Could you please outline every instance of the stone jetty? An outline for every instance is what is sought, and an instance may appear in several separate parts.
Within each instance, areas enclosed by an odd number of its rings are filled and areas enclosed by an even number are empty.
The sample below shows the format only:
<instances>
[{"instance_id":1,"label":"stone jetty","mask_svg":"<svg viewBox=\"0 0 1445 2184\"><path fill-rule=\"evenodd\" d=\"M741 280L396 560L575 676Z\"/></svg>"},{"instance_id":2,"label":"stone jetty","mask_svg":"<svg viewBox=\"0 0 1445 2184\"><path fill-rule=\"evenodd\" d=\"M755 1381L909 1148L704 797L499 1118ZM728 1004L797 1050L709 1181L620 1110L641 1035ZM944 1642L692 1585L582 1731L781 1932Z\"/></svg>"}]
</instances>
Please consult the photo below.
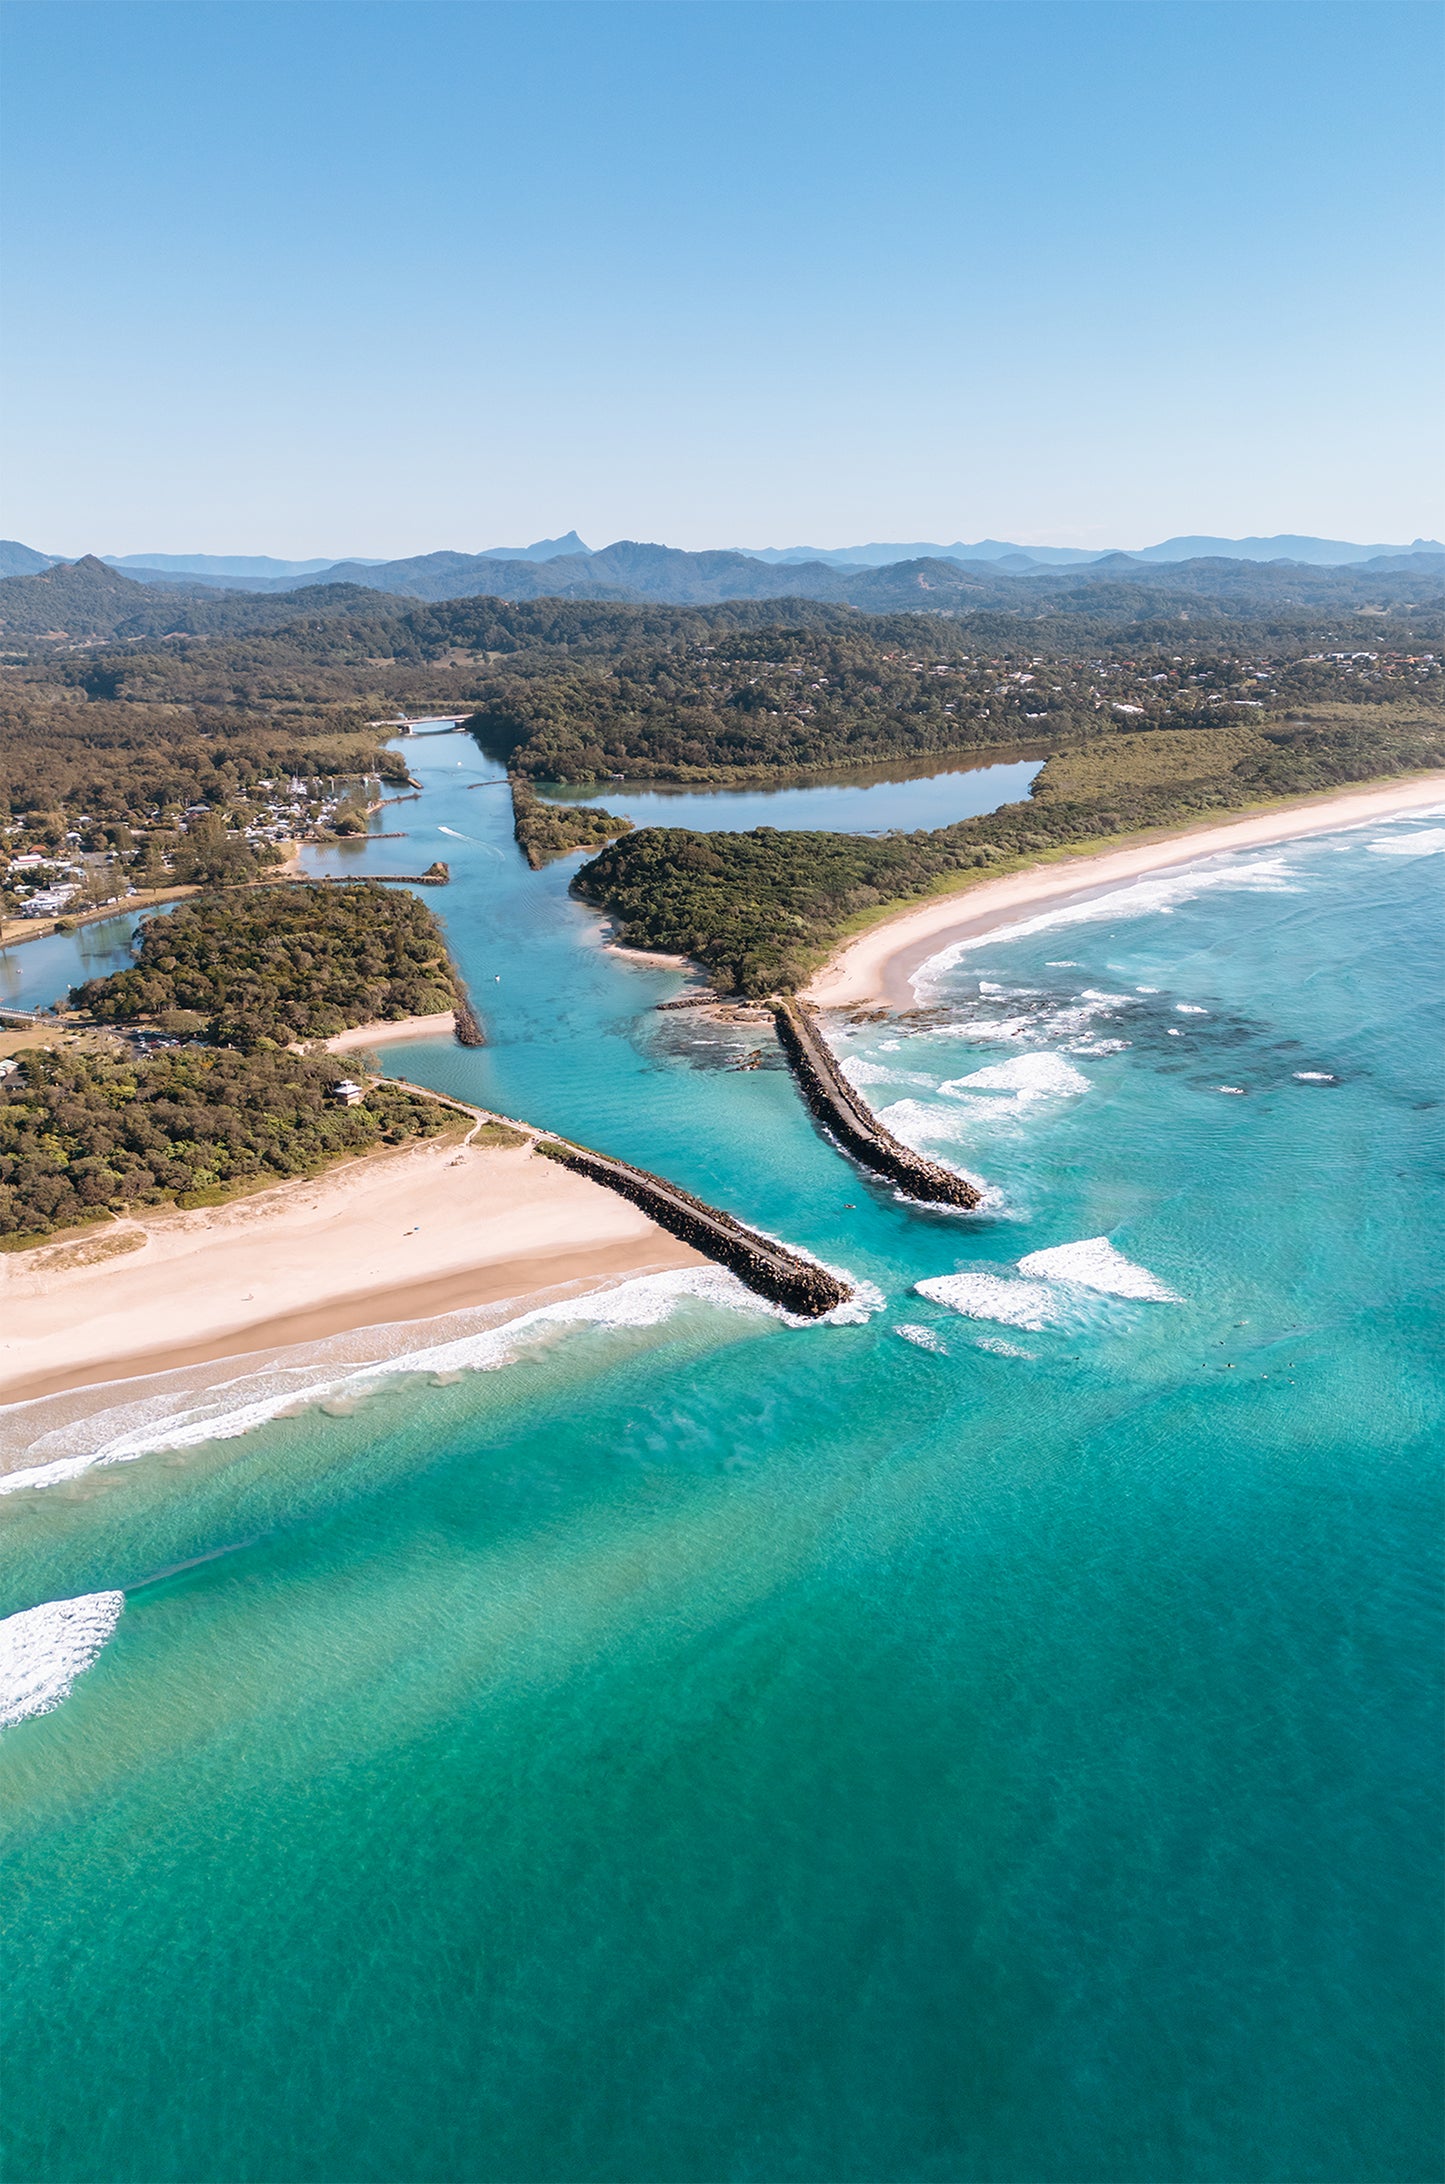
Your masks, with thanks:
<instances>
[{"instance_id":1,"label":"stone jetty","mask_svg":"<svg viewBox=\"0 0 1445 2184\"><path fill-rule=\"evenodd\" d=\"M886 1130L843 1075L809 1007L790 998L776 998L771 1004L780 1043L813 1113L857 1160L890 1180L909 1198L973 1210L981 1202L981 1192L962 1175L911 1150Z\"/></svg>"},{"instance_id":2,"label":"stone jetty","mask_svg":"<svg viewBox=\"0 0 1445 2184\"><path fill-rule=\"evenodd\" d=\"M535 1150L613 1190L640 1206L658 1225L737 1274L748 1287L791 1312L808 1318L820 1317L852 1296L849 1287L821 1266L768 1239L656 1175L567 1141L541 1136Z\"/></svg>"}]
</instances>

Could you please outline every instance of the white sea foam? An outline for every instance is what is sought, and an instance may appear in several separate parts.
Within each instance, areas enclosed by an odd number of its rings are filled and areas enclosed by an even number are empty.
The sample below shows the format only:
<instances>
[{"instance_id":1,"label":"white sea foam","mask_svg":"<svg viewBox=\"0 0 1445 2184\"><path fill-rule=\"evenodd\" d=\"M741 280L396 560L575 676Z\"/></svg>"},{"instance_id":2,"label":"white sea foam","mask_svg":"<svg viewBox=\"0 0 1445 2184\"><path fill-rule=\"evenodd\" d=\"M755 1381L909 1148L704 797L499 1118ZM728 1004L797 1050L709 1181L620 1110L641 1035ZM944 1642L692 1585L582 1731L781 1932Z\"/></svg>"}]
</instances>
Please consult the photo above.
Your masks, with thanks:
<instances>
[{"instance_id":1,"label":"white sea foam","mask_svg":"<svg viewBox=\"0 0 1445 2184\"><path fill-rule=\"evenodd\" d=\"M799 1327L864 1320L885 1301L871 1283L854 1283L856 1296L819 1321L802 1320L756 1294L725 1268L707 1265L645 1275L539 1306L510 1319L418 1349L401 1347L387 1353L378 1329L361 1331L371 1354L351 1355L342 1371L324 1345L299 1365L246 1374L179 1399L165 1396L116 1409L114 1429L77 1448L75 1432L63 1430L41 1437L33 1451L52 1458L0 1476L0 1494L75 1478L93 1467L242 1436L273 1420L315 1406L342 1417L389 1376L498 1370L579 1326L621 1330L657 1326L688 1298L726 1309L755 1313Z\"/></svg>"},{"instance_id":2,"label":"white sea foam","mask_svg":"<svg viewBox=\"0 0 1445 2184\"><path fill-rule=\"evenodd\" d=\"M949 1354L946 1346L934 1330L928 1326L916 1323L898 1323L893 1330L898 1336L913 1345L928 1352L943 1355Z\"/></svg>"},{"instance_id":3,"label":"white sea foam","mask_svg":"<svg viewBox=\"0 0 1445 2184\"><path fill-rule=\"evenodd\" d=\"M1245 1097L1245 1088L1228 1085L1221 1085L1215 1088L1219 1093Z\"/></svg>"},{"instance_id":4,"label":"white sea foam","mask_svg":"<svg viewBox=\"0 0 1445 2184\"><path fill-rule=\"evenodd\" d=\"M1445 828L1432 828L1371 843L1369 847L1374 853L1409 856L1445 853Z\"/></svg>"},{"instance_id":5,"label":"white sea foam","mask_svg":"<svg viewBox=\"0 0 1445 2184\"><path fill-rule=\"evenodd\" d=\"M107 1591L46 1603L0 1620L0 1728L58 1709L68 1695L76 1678L92 1664L111 1636L126 1603L123 1591Z\"/></svg>"},{"instance_id":6,"label":"white sea foam","mask_svg":"<svg viewBox=\"0 0 1445 2184\"><path fill-rule=\"evenodd\" d=\"M1032 1359L1037 1355L1001 1338L985 1335L971 1337L973 1347L1004 1357L1027 1360Z\"/></svg>"},{"instance_id":7,"label":"white sea foam","mask_svg":"<svg viewBox=\"0 0 1445 2184\"><path fill-rule=\"evenodd\" d=\"M1104 1237L1096 1237L1027 1254L1017 1262L1021 1273L1079 1286L1113 1296L1175 1303L1184 1301L1146 1269L1129 1261Z\"/></svg>"},{"instance_id":8,"label":"white sea foam","mask_svg":"<svg viewBox=\"0 0 1445 2184\"><path fill-rule=\"evenodd\" d=\"M924 1279L916 1284L914 1292L970 1318L981 1319L1038 1332L1057 1324L1065 1309L1057 1291L1046 1282L1012 1279L975 1268L951 1275Z\"/></svg>"},{"instance_id":9,"label":"white sea foam","mask_svg":"<svg viewBox=\"0 0 1445 2184\"><path fill-rule=\"evenodd\" d=\"M964 1077L947 1081L939 1086L939 1092L951 1097L968 1096L975 1092L1011 1092L1019 1102L1050 1096L1077 1095L1091 1090L1089 1080L1056 1052L1042 1051L1018 1056L1007 1061L986 1066Z\"/></svg>"},{"instance_id":10,"label":"white sea foam","mask_svg":"<svg viewBox=\"0 0 1445 2184\"><path fill-rule=\"evenodd\" d=\"M1190 1015L1203 1016L1209 1015L1209 1011L1200 1005L1190 1004L1180 1002L1175 1004L1175 1013L1182 1013Z\"/></svg>"},{"instance_id":11,"label":"white sea foam","mask_svg":"<svg viewBox=\"0 0 1445 2184\"><path fill-rule=\"evenodd\" d=\"M903 1071L870 1061L858 1056L849 1056L840 1064L841 1072L850 1084L859 1089L875 1084L899 1083L932 1089L933 1080L925 1075Z\"/></svg>"},{"instance_id":12,"label":"white sea foam","mask_svg":"<svg viewBox=\"0 0 1445 2184\"><path fill-rule=\"evenodd\" d=\"M1283 854L1232 851L1139 878L1092 899L1061 904L974 938L951 944L925 961L913 975L912 984L920 1000L936 993L942 980L971 954L1063 926L1129 919L1168 912L1205 892L1219 888L1278 893L1296 892L1297 871ZM1074 967L1060 960L1048 967Z\"/></svg>"},{"instance_id":13,"label":"white sea foam","mask_svg":"<svg viewBox=\"0 0 1445 2184\"><path fill-rule=\"evenodd\" d=\"M1331 1073L1315 1071L1297 1071L1293 1073L1296 1080L1307 1083L1334 1083L1339 1080Z\"/></svg>"},{"instance_id":14,"label":"white sea foam","mask_svg":"<svg viewBox=\"0 0 1445 2184\"><path fill-rule=\"evenodd\" d=\"M980 1099L972 1102L961 1101L946 1109L913 1099L903 1099L877 1112L879 1121L905 1144L918 1151L933 1143L969 1142L974 1133L968 1126L970 1119L986 1116L1000 1104ZM961 1111L966 1106L971 1110L967 1114Z\"/></svg>"},{"instance_id":15,"label":"white sea foam","mask_svg":"<svg viewBox=\"0 0 1445 2184\"><path fill-rule=\"evenodd\" d=\"M1090 1309L1079 1292L1130 1301L1183 1302L1148 1270L1126 1259L1102 1236L1037 1251L1021 1257L1013 1274L977 1267L965 1268L952 1275L926 1279L914 1285L916 1292L963 1315L1036 1332L1087 1316Z\"/></svg>"}]
</instances>

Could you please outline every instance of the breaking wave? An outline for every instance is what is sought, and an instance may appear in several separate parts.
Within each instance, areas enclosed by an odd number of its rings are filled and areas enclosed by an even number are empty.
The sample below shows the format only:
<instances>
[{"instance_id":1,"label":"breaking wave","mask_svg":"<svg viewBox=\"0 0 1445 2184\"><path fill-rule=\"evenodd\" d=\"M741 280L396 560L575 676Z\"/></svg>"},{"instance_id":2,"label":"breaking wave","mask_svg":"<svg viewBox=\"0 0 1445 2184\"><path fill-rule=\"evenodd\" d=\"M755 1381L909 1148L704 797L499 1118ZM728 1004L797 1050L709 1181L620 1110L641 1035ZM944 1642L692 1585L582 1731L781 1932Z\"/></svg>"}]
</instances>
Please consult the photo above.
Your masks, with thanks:
<instances>
[{"instance_id":1,"label":"breaking wave","mask_svg":"<svg viewBox=\"0 0 1445 2184\"><path fill-rule=\"evenodd\" d=\"M1445 853L1445 828L1437 827L1368 844L1373 853L1409 856Z\"/></svg>"},{"instance_id":2,"label":"breaking wave","mask_svg":"<svg viewBox=\"0 0 1445 2184\"><path fill-rule=\"evenodd\" d=\"M1103 1236L1029 1253L1020 1259L1013 1274L975 1267L917 1282L914 1291L967 1317L1037 1332L1077 1319L1085 1307L1081 1292L1131 1301L1179 1303L1185 1301L1147 1270L1128 1260Z\"/></svg>"},{"instance_id":3,"label":"breaking wave","mask_svg":"<svg viewBox=\"0 0 1445 2184\"><path fill-rule=\"evenodd\" d=\"M1116 1296L1174 1303L1184 1301L1147 1270L1128 1260L1103 1236L1029 1253L1017 1261L1021 1273L1035 1275Z\"/></svg>"},{"instance_id":4,"label":"breaking wave","mask_svg":"<svg viewBox=\"0 0 1445 2184\"><path fill-rule=\"evenodd\" d=\"M1003 1062L986 1066L963 1077L946 1081L938 1086L939 1093L950 1096L967 1096L975 1092L1011 1092L1019 1102L1049 1096L1077 1095L1091 1090L1090 1081L1060 1055L1046 1050L1015 1057Z\"/></svg>"},{"instance_id":5,"label":"breaking wave","mask_svg":"<svg viewBox=\"0 0 1445 2184\"><path fill-rule=\"evenodd\" d=\"M148 1398L134 1398L39 1434L28 1446L31 1457L44 1459L0 1476L0 1494L58 1483L100 1466L242 1436L274 1420L315 1407L345 1417L384 1382L401 1375L449 1376L502 1369L580 1327L618 1330L656 1327L688 1300L780 1321L793 1328L862 1322L886 1301L874 1285L831 1267L854 1286L855 1296L818 1320L802 1319L756 1294L726 1269L708 1264L642 1275L549 1302L498 1322L495 1307L479 1328L477 1311L447 1316L457 1332L417 1348L415 1322L365 1329L225 1382L213 1382L214 1368Z\"/></svg>"},{"instance_id":6,"label":"breaking wave","mask_svg":"<svg viewBox=\"0 0 1445 2184\"><path fill-rule=\"evenodd\" d=\"M912 984L920 1002L938 998L946 975L970 957L993 947L1061 927L1163 914L1207 891L1220 888L1276 893L1295 892L1298 873L1279 851L1253 855L1230 850L1185 866L1141 877L1091 899L1059 904L974 938L953 943L925 961L913 975Z\"/></svg>"},{"instance_id":7,"label":"breaking wave","mask_svg":"<svg viewBox=\"0 0 1445 2184\"><path fill-rule=\"evenodd\" d=\"M0 1620L0 1728L58 1709L67 1697L77 1677L93 1663L112 1635L126 1602L122 1591L106 1591L43 1604Z\"/></svg>"}]
</instances>

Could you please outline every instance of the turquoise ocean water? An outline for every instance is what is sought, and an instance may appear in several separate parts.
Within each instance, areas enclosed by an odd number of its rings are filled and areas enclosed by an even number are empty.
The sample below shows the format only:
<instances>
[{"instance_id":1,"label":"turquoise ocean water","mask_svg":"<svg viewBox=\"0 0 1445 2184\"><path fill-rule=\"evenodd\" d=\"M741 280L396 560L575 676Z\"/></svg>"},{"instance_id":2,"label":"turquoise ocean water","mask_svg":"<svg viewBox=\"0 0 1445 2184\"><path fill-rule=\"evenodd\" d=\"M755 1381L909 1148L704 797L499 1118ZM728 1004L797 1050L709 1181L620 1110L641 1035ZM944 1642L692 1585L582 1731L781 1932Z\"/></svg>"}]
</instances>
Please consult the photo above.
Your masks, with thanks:
<instances>
[{"instance_id":1,"label":"turquoise ocean water","mask_svg":"<svg viewBox=\"0 0 1445 2184\"><path fill-rule=\"evenodd\" d=\"M47 1480L0 1496L6 1614L75 1599L32 1624L31 1678L61 1702L0 1734L8 1847L4 1989L6 2178L73 2184L190 2180L808 2180L1421 2184L1439 2172L1439 1050L1441 817L1433 815L1209 861L982 941L924 974L918 1018L836 1029L849 1068L893 1127L989 1186L980 1216L920 1212L864 1178L818 1134L783 1071L726 1068L758 1034L648 1013L679 981L605 953L561 866L528 876L507 839L505 798L458 740L416 745L429 785L395 851L449 858L443 909L493 1044L391 1049L389 1066L649 1163L870 1285L845 1323L792 1327L719 1275L660 1278L514 1326L459 1321L393 1341L384 1371L364 1343L88 1420L45 1412Z\"/></svg>"}]
</instances>

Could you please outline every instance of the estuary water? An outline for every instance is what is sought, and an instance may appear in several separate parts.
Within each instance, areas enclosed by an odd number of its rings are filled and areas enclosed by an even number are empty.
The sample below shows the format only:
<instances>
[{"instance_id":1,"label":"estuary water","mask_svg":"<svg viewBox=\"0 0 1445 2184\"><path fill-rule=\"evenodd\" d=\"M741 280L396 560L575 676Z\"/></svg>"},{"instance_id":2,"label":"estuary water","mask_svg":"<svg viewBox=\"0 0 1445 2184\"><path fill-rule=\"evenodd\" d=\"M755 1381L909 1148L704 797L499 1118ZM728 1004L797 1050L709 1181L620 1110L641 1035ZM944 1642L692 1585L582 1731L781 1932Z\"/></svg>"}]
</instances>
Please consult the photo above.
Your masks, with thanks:
<instances>
[{"instance_id":1,"label":"estuary water","mask_svg":"<svg viewBox=\"0 0 1445 2184\"><path fill-rule=\"evenodd\" d=\"M662 1276L500 1326L419 1329L409 1371L357 1349L306 1362L279 1411L254 1374L169 1425L164 1407L49 1430L50 1480L1 1497L8 1645L23 1718L0 1736L10 1842L5 1984L7 2177L59 2183L498 2180L980 2180L980 2184L1422 2184L1439 2166L1438 1210L1442 819L1432 815L1210 860L937 956L920 977L919 1014L833 1027L848 1069L893 1129L986 1184L982 1214L928 1213L867 1180L818 1133L782 1070L728 1067L762 1033L652 1012L680 978L606 952L562 865L528 875L510 842L507 800L459 738L412 745L429 788L397 815L411 839L351 852L380 870L449 861L442 911L492 1043L391 1048L386 1066L641 1160L858 1278L864 1304L839 1324L791 1326L720 1273Z\"/></svg>"}]
</instances>

